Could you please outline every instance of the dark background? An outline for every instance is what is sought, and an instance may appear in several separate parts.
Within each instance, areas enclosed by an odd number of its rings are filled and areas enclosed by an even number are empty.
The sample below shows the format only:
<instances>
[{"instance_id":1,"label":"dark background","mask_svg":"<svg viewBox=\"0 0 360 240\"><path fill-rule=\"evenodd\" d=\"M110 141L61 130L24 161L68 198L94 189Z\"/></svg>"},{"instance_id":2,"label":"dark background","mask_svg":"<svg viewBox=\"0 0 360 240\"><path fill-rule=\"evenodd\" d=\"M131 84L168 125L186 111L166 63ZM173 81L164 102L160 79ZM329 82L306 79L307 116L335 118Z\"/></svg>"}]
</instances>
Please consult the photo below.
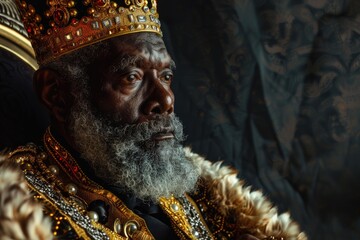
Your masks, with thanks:
<instances>
[{"instance_id":1,"label":"dark background","mask_svg":"<svg viewBox=\"0 0 360 240\"><path fill-rule=\"evenodd\" d=\"M165 24L163 28L170 49L178 65L174 85L176 100L176 112L183 121L188 138L187 143L195 151L214 161L221 160L239 169L239 176L245 179L248 184L261 189L283 211L289 210L312 239L360 239L360 77L360 1L328 0L188 0L159 1L160 17Z\"/></svg>"},{"instance_id":2,"label":"dark background","mask_svg":"<svg viewBox=\"0 0 360 240\"><path fill-rule=\"evenodd\" d=\"M326 240L347 239L360 239L360 161L360 92L360 1L330 0L190 0L160 0L159 5L165 39L168 47L177 64L176 76L173 85L176 98L176 112L183 122L188 136L186 143L195 151L214 161L223 160L239 170L239 176L256 189L260 188L282 211L289 211L312 239ZM47 124L46 113L40 106L31 90L31 69L14 56L0 49L0 148L22 144L39 138Z\"/></svg>"}]
</instances>

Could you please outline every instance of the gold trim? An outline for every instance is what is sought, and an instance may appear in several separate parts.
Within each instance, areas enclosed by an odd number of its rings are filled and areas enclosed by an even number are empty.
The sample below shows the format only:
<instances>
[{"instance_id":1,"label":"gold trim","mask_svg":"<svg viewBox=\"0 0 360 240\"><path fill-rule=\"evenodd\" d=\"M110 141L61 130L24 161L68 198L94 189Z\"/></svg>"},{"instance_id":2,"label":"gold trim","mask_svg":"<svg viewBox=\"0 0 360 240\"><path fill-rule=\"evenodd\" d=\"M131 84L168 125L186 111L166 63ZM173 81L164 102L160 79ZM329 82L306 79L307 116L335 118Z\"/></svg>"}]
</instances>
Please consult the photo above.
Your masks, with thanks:
<instances>
[{"instance_id":1,"label":"gold trim","mask_svg":"<svg viewBox=\"0 0 360 240\"><path fill-rule=\"evenodd\" d=\"M50 127L48 127L45 132L43 139L44 145L48 154L53 158L57 165L59 165L62 170L74 183L90 192L94 193L101 196L108 201L109 204L113 205L116 209L117 213L122 214L114 216L122 220L126 219L126 221L132 220L136 220L137 223L139 223L141 231L140 231L135 234L141 234L142 238L140 239L155 239L146 224L145 220L136 214L131 210L115 195L88 178L82 171L80 167L77 163L75 159L55 138L51 133ZM112 233L112 235L116 234L115 232L105 226L106 233ZM77 167L77 174L74 174L70 167ZM60 163L59 158L63 158Z\"/></svg>"},{"instance_id":2,"label":"gold trim","mask_svg":"<svg viewBox=\"0 0 360 240\"><path fill-rule=\"evenodd\" d=\"M185 196L186 198L195 209L196 211L199 215L201 221L203 225L206 229L207 233L209 234L211 239L213 240L216 238L213 235L213 234L210 230L204 218L203 217L201 212L194 200L186 193L185 192Z\"/></svg>"},{"instance_id":3,"label":"gold trim","mask_svg":"<svg viewBox=\"0 0 360 240\"><path fill-rule=\"evenodd\" d=\"M56 204L51 201L46 195L41 192L28 181L27 180L27 184L32 191L37 193L38 194L49 204L53 206L56 210L60 212L60 214L67 217L66 219L74 230L75 230L76 234L85 240L91 240L91 239L86 232L86 230L82 228L71 219L71 217L66 214L59 208L58 208Z\"/></svg>"},{"instance_id":4,"label":"gold trim","mask_svg":"<svg viewBox=\"0 0 360 240\"><path fill-rule=\"evenodd\" d=\"M186 234L188 238L192 240L196 240L197 238L193 235L191 226L187 219L185 212L185 211L179 201L173 196L172 196L168 198L162 196L159 200L159 205L167 216L169 217L173 224L173 228L174 227L178 228L173 230L177 233L179 238L183 238L182 234L178 234L177 229L181 230L182 233Z\"/></svg>"},{"instance_id":5,"label":"gold trim","mask_svg":"<svg viewBox=\"0 0 360 240\"><path fill-rule=\"evenodd\" d=\"M0 47L10 52L18 57L26 63L35 70L37 70L38 66L37 62L35 58L35 54L30 42L28 39L16 31L8 27L1 24L0 25Z\"/></svg>"}]
</instances>

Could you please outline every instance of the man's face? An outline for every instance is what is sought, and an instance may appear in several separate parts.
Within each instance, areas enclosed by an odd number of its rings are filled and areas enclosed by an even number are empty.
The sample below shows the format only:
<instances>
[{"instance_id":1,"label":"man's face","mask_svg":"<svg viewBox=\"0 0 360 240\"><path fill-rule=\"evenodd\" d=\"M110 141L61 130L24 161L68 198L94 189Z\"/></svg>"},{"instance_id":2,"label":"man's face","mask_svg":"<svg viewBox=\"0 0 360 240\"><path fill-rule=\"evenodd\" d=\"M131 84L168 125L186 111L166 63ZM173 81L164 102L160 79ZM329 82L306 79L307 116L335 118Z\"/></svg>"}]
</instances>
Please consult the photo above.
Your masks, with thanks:
<instances>
[{"instance_id":1,"label":"man's face","mask_svg":"<svg viewBox=\"0 0 360 240\"><path fill-rule=\"evenodd\" d=\"M172 194L178 196L193 189L198 178L199 173L193 163L186 159L181 143L183 139L182 125L173 112L174 97L170 87L172 76L173 63L166 50L164 44L160 38L145 34L135 34L129 38L116 38L110 41L108 49L101 52L87 68L82 70L82 75L73 78L77 85L75 101L70 113L68 130L71 132L78 151L94 170L96 176L108 184L134 194L137 198L156 200L161 196L168 196Z\"/></svg>"},{"instance_id":2,"label":"man's face","mask_svg":"<svg viewBox=\"0 0 360 240\"><path fill-rule=\"evenodd\" d=\"M164 43L160 37L153 37L149 39L148 35L137 34L137 38L130 41L124 41L120 37L110 40L110 52L96 59L92 65L90 65L91 91L92 101L96 108L103 114L109 116L117 116L119 122L129 124L140 123L148 121L159 115L168 115L173 113L174 103L174 97L171 87L171 83L173 76L174 63L166 50ZM155 137L159 139L172 137L165 130L164 134Z\"/></svg>"}]
</instances>

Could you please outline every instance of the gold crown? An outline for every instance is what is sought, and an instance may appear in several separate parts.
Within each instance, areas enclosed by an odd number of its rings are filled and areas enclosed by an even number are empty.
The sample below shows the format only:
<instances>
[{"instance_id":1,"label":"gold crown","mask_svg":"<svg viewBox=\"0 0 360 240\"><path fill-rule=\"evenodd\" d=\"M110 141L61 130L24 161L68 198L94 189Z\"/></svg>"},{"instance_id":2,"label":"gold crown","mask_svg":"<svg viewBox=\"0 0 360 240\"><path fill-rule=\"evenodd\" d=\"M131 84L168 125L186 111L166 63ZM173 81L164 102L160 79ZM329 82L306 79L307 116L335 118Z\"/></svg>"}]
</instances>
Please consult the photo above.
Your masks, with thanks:
<instances>
[{"instance_id":1,"label":"gold crown","mask_svg":"<svg viewBox=\"0 0 360 240\"><path fill-rule=\"evenodd\" d=\"M37 61L40 65L51 61L60 56L85 46L116 36L139 32L154 32L161 35L160 24L158 17L156 0L149 1L145 0L84 0L80 1L72 0L17 0L17 4L21 14L23 23L31 41L36 54Z\"/></svg>"}]
</instances>

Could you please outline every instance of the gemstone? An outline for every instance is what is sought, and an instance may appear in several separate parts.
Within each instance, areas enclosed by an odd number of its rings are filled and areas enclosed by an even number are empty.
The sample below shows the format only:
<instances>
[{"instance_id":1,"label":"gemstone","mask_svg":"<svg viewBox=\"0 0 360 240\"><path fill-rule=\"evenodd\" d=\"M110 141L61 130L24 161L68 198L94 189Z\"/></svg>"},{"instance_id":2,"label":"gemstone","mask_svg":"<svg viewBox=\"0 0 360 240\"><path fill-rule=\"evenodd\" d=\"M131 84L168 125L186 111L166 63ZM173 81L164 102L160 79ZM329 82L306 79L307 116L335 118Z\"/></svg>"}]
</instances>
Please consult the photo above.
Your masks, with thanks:
<instances>
[{"instance_id":1,"label":"gemstone","mask_svg":"<svg viewBox=\"0 0 360 240\"><path fill-rule=\"evenodd\" d=\"M66 33L65 38L68 42L69 41L73 39L73 37L71 33L67 34Z\"/></svg>"},{"instance_id":2,"label":"gemstone","mask_svg":"<svg viewBox=\"0 0 360 240\"><path fill-rule=\"evenodd\" d=\"M70 15L73 17L75 17L78 13L76 9L71 9L70 11Z\"/></svg>"},{"instance_id":3,"label":"gemstone","mask_svg":"<svg viewBox=\"0 0 360 240\"><path fill-rule=\"evenodd\" d=\"M105 0L95 0L93 1L96 6L99 7L104 7L107 3L107 1Z\"/></svg>"},{"instance_id":4,"label":"gemstone","mask_svg":"<svg viewBox=\"0 0 360 240\"><path fill-rule=\"evenodd\" d=\"M74 1L69 1L68 4L69 9L70 8L74 7L75 3Z\"/></svg>"},{"instance_id":5,"label":"gemstone","mask_svg":"<svg viewBox=\"0 0 360 240\"><path fill-rule=\"evenodd\" d=\"M76 25L80 22L76 19L74 17L71 21L71 23L74 25Z\"/></svg>"},{"instance_id":6,"label":"gemstone","mask_svg":"<svg viewBox=\"0 0 360 240\"><path fill-rule=\"evenodd\" d=\"M45 159L47 158L47 154L45 152L41 152L39 155L40 159L44 160Z\"/></svg>"},{"instance_id":7,"label":"gemstone","mask_svg":"<svg viewBox=\"0 0 360 240\"><path fill-rule=\"evenodd\" d=\"M111 2L111 7L113 8L117 8L118 4L115 2Z\"/></svg>"},{"instance_id":8,"label":"gemstone","mask_svg":"<svg viewBox=\"0 0 360 240\"><path fill-rule=\"evenodd\" d=\"M102 24L103 26L108 28L112 25L110 20L108 19L104 20L103 19Z\"/></svg>"},{"instance_id":9,"label":"gemstone","mask_svg":"<svg viewBox=\"0 0 360 240\"><path fill-rule=\"evenodd\" d=\"M59 168L55 165L50 165L49 168L50 172L56 175L57 174L59 173Z\"/></svg>"},{"instance_id":10,"label":"gemstone","mask_svg":"<svg viewBox=\"0 0 360 240\"><path fill-rule=\"evenodd\" d=\"M99 218L98 214L94 211L89 211L87 214L88 217L92 220L96 222L98 222Z\"/></svg>"},{"instance_id":11,"label":"gemstone","mask_svg":"<svg viewBox=\"0 0 360 240\"><path fill-rule=\"evenodd\" d=\"M67 15L65 11L61 9L58 9L54 11L53 16L55 23L56 23L61 26L66 24L67 22L67 18L66 14Z\"/></svg>"},{"instance_id":12,"label":"gemstone","mask_svg":"<svg viewBox=\"0 0 360 240\"><path fill-rule=\"evenodd\" d=\"M153 23L155 21L155 17L152 15L150 15L150 19Z\"/></svg>"},{"instance_id":13,"label":"gemstone","mask_svg":"<svg viewBox=\"0 0 360 240\"><path fill-rule=\"evenodd\" d=\"M38 22L42 21L41 20L41 16L37 14L35 17L35 21Z\"/></svg>"},{"instance_id":14,"label":"gemstone","mask_svg":"<svg viewBox=\"0 0 360 240\"><path fill-rule=\"evenodd\" d=\"M66 190L69 194L74 195L77 193L77 187L73 184L69 183L71 184L66 185Z\"/></svg>"},{"instance_id":15,"label":"gemstone","mask_svg":"<svg viewBox=\"0 0 360 240\"><path fill-rule=\"evenodd\" d=\"M82 28L79 28L76 32L76 34L78 37L82 36Z\"/></svg>"},{"instance_id":16,"label":"gemstone","mask_svg":"<svg viewBox=\"0 0 360 240\"><path fill-rule=\"evenodd\" d=\"M179 206L176 204L171 204L171 209L175 212L177 212L179 210Z\"/></svg>"},{"instance_id":17,"label":"gemstone","mask_svg":"<svg viewBox=\"0 0 360 240\"><path fill-rule=\"evenodd\" d=\"M141 16L137 16L138 22L146 22L146 16L140 15Z\"/></svg>"},{"instance_id":18,"label":"gemstone","mask_svg":"<svg viewBox=\"0 0 360 240\"><path fill-rule=\"evenodd\" d=\"M148 6L144 6L143 9L144 12L148 12L149 11L149 7Z\"/></svg>"},{"instance_id":19,"label":"gemstone","mask_svg":"<svg viewBox=\"0 0 360 240\"><path fill-rule=\"evenodd\" d=\"M199 232L198 232L195 230L193 230L192 235L193 233L194 237L198 238L200 236Z\"/></svg>"},{"instance_id":20,"label":"gemstone","mask_svg":"<svg viewBox=\"0 0 360 240\"><path fill-rule=\"evenodd\" d=\"M99 23L96 21L95 21L91 23L93 29L99 29Z\"/></svg>"},{"instance_id":21,"label":"gemstone","mask_svg":"<svg viewBox=\"0 0 360 240\"><path fill-rule=\"evenodd\" d=\"M134 15L130 14L128 16L129 21L133 23L135 20Z\"/></svg>"},{"instance_id":22,"label":"gemstone","mask_svg":"<svg viewBox=\"0 0 360 240\"><path fill-rule=\"evenodd\" d=\"M114 222L114 231L119 234L121 233L121 228L122 230L120 219L118 218L116 218Z\"/></svg>"},{"instance_id":23,"label":"gemstone","mask_svg":"<svg viewBox=\"0 0 360 240\"><path fill-rule=\"evenodd\" d=\"M93 8L88 8L87 12L90 16L91 15L95 13L95 9Z\"/></svg>"},{"instance_id":24,"label":"gemstone","mask_svg":"<svg viewBox=\"0 0 360 240\"><path fill-rule=\"evenodd\" d=\"M119 22L121 21L119 16L117 16L113 19L115 19L115 23L117 24L121 23Z\"/></svg>"}]
</instances>

